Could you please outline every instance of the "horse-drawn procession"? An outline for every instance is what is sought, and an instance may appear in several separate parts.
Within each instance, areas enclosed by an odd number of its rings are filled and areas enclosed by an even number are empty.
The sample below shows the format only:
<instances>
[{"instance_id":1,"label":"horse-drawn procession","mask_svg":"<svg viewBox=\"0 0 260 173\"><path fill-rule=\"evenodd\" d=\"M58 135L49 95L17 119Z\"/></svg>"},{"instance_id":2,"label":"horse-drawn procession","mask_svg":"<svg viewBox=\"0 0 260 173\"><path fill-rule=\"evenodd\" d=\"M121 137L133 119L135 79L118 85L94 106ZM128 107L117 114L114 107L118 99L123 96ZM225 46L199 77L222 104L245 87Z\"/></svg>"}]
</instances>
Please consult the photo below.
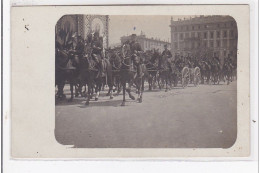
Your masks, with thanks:
<instances>
[{"instance_id":1,"label":"horse-drawn procession","mask_svg":"<svg viewBox=\"0 0 260 173\"><path fill-rule=\"evenodd\" d=\"M125 106L126 96L126 92L132 100L136 100L132 92L135 88L137 95L137 100L140 104L143 99L143 95L145 83L147 81L150 90L157 88L162 89L166 92L172 88L180 86L184 88L190 84L197 86L200 84L219 84L220 81L227 81L228 85L236 76L236 62L229 56L224 59L224 63L221 64L217 56L210 57L206 55L197 57L190 55L185 56L175 55L174 58L165 44L165 50L161 53L155 49L147 51L143 51L134 34L131 36L131 40L127 41L120 46L113 48L104 49L102 45L103 41L98 32L88 33L86 40L76 34L70 34L63 31L56 35L55 68L55 85L57 89L56 99L59 100L65 98L64 90L65 84L69 84L71 95L69 101L73 101L74 93L76 97L80 96L85 98L85 104L89 105L90 99L98 100L101 91L104 86L108 86L108 91L107 95L111 99L122 92L123 96L122 106Z\"/></svg>"}]
</instances>

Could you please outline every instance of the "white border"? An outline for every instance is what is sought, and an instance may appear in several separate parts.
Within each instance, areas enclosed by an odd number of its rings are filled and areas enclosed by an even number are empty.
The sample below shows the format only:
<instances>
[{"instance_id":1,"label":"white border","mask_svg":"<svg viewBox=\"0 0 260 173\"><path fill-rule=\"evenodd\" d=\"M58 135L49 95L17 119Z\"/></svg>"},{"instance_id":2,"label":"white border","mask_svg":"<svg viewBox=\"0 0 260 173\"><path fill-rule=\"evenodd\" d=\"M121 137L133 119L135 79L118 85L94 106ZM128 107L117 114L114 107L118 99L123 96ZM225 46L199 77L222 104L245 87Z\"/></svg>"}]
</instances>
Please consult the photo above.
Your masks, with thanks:
<instances>
[{"instance_id":1,"label":"white border","mask_svg":"<svg viewBox=\"0 0 260 173\"><path fill-rule=\"evenodd\" d=\"M10 125L7 120L10 119L10 113L8 111L10 107L10 62L10 36L10 11L10 1L4 1L4 55L4 74L3 78L4 84L4 96L4 112L8 113L5 120L5 114L3 123L4 133L4 153L5 172L23 172L27 171L36 172L45 172L49 170L66 172L86 172L87 170L91 170L120 172L132 172L137 170L142 171L157 172L161 170L168 172L178 170L193 172L199 171L202 172L247 172L256 172L256 162L258 155L258 146L257 148L258 134L257 130L258 126L258 77L258 32L258 5L257 0L229 0L228 2L223 0L216 1L210 1L210 3L219 4L225 4L229 3L240 4L250 4L250 55L251 59L250 66L250 70L251 74L250 78L251 112L251 120L257 121L251 125L251 148L252 154L250 158L251 162L237 162L233 163L227 162L168 162L152 162L154 161L145 162L125 161L118 165L119 161L108 161L104 162L96 161L92 161L85 164L88 161L60 161L56 162L48 161L20 161L10 160L10 130ZM13 0L12 5L49 5L54 4L54 2L48 0L42 1L30 0ZM75 1L56 1L55 0L55 5L82 5L81 1L77 0ZM176 0L175 4L201 4L205 3L209 5L209 1L201 0L196 2L185 0L184 1ZM139 1L135 0L130 3L137 4L158 4L158 1ZM102 4L107 3L104 1L100 1L98 3L92 0L87 3L90 4ZM117 4L123 2L117 1L111 1L110 4ZM172 2L168 1L164 0L161 4L168 4ZM131 1L125 1L124 4L129 4Z\"/></svg>"}]
</instances>

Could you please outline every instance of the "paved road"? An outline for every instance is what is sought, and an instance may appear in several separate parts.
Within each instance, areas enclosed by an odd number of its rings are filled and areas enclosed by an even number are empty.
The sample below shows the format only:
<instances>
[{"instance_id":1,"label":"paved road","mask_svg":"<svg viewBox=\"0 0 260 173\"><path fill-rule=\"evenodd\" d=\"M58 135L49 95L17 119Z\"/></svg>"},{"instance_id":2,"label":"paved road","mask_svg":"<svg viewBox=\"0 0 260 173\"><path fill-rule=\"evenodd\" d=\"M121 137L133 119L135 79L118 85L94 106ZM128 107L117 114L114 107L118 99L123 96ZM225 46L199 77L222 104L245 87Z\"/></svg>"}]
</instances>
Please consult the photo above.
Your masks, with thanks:
<instances>
[{"instance_id":1,"label":"paved road","mask_svg":"<svg viewBox=\"0 0 260 173\"><path fill-rule=\"evenodd\" d=\"M180 88L176 88L166 92L158 90L150 91L145 90L143 101L141 104L128 99L125 107L120 107L122 95L120 95L111 100L102 93L98 102L92 101L87 108L84 104L84 98L76 98L72 104L65 101L59 101L56 105L56 110L55 135L58 142L65 145L73 145L74 147L87 148L99 147L104 148L108 147L115 148L144 148L156 148L160 147L179 148L227 148L232 146L236 139L237 126L236 107L236 81L228 85L224 84L216 85L201 85L197 87L190 86L184 89ZM70 90L66 87L66 94Z\"/></svg>"}]
</instances>

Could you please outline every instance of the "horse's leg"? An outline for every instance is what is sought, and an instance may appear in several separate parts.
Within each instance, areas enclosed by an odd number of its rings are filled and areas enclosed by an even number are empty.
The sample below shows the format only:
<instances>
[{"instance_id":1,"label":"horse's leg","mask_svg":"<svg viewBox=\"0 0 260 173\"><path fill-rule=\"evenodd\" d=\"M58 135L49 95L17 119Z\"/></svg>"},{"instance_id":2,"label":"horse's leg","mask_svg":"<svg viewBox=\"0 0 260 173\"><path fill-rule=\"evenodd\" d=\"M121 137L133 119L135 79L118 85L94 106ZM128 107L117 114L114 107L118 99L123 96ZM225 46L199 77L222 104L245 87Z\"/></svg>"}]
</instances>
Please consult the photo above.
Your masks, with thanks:
<instances>
[{"instance_id":1,"label":"horse's leg","mask_svg":"<svg viewBox=\"0 0 260 173\"><path fill-rule=\"evenodd\" d=\"M227 85L229 85L230 81L230 75L228 71L227 78Z\"/></svg>"},{"instance_id":2,"label":"horse's leg","mask_svg":"<svg viewBox=\"0 0 260 173\"><path fill-rule=\"evenodd\" d=\"M79 85L77 84L75 84L75 97L78 97L79 95Z\"/></svg>"},{"instance_id":3,"label":"horse's leg","mask_svg":"<svg viewBox=\"0 0 260 173\"><path fill-rule=\"evenodd\" d=\"M58 89L58 93L57 91L58 94L58 97L59 99L66 98L66 96L63 91L65 84L65 82L62 82L57 85Z\"/></svg>"},{"instance_id":4,"label":"horse's leg","mask_svg":"<svg viewBox=\"0 0 260 173\"><path fill-rule=\"evenodd\" d=\"M106 95L106 96L110 96L110 94L112 91L112 90L109 84L108 83L109 89ZM112 87L113 89L113 84Z\"/></svg>"},{"instance_id":5,"label":"horse's leg","mask_svg":"<svg viewBox=\"0 0 260 173\"><path fill-rule=\"evenodd\" d=\"M108 76L107 78L107 82L106 82L109 88L109 92L108 92L111 100L112 98L113 100L113 80L112 76Z\"/></svg>"},{"instance_id":6,"label":"horse's leg","mask_svg":"<svg viewBox=\"0 0 260 173\"><path fill-rule=\"evenodd\" d=\"M83 93L85 94L86 92L86 84L85 84Z\"/></svg>"},{"instance_id":7,"label":"horse's leg","mask_svg":"<svg viewBox=\"0 0 260 173\"><path fill-rule=\"evenodd\" d=\"M96 87L95 90L96 94L95 97L95 101L98 101L99 96L102 86L102 81L100 80L101 81L97 81Z\"/></svg>"},{"instance_id":8,"label":"horse's leg","mask_svg":"<svg viewBox=\"0 0 260 173\"><path fill-rule=\"evenodd\" d=\"M83 86L81 82L79 84L78 90L82 98L83 96L84 98L84 95L82 91L82 88Z\"/></svg>"},{"instance_id":9,"label":"horse's leg","mask_svg":"<svg viewBox=\"0 0 260 173\"><path fill-rule=\"evenodd\" d=\"M148 79L149 91L153 90L152 89L152 78L150 73Z\"/></svg>"},{"instance_id":10,"label":"horse's leg","mask_svg":"<svg viewBox=\"0 0 260 173\"><path fill-rule=\"evenodd\" d=\"M70 82L70 85L71 97L68 101L71 102L72 101L74 96L73 91L73 82Z\"/></svg>"},{"instance_id":11,"label":"horse's leg","mask_svg":"<svg viewBox=\"0 0 260 173\"><path fill-rule=\"evenodd\" d=\"M95 87L93 83L91 83L91 90L90 99L92 99L94 94L94 87Z\"/></svg>"},{"instance_id":12,"label":"horse's leg","mask_svg":"<svg viewBox=\"0 0 260 173\"><path fill-rule=\"evenodd\" d=\"M135 97L132 95L131 90L131 86L132 86L134 81L132 80L130 80L129 83L129 85L127 89L126 90L129 96L129 98L132 98L130 99L135 100Z\"/></svg>"},{"instance_id":13,"label":"horse's leg","mask_svg":"<svg viewBox=\"0 0 260 173\"><path fill-rule=\"evenodd\" d=\"M165 92L169 91L168 90L168 78L166 73L165 77L165 81L166 87Z\"/></svg>"},{"instance_id":14,"label":"horse's leg","mask_svg":"<svg viewBox=\"0 0 260 173\"><path fill-rule=\"evenodd\" d=\"M143 93L144 89L144 81L145 81L144 77L140 79L142 80L141 83L142 89L141 89Z\"/></svg>"},{"instance_id":15,"label":"horse's leg","mask_svg":"<svg viewBox=\"0 0 260 173\"><path fill-rule=\"evenodd\" d=\"M125 96L126 86L126 82L124 81L122 82L123 90L123 100L121 104L121 106L125 106Z\"/></svg>"},{"instance_id":16,"label":"horse's leg","mask_svg":"<svg viewBox=\"0 0 260 173\"><path fill-rule=\"evenodd\" d=\"M160 81L161 79L161 75L159 75L157 80L160 91L161 89Z\"/></svg>"},{"instance_id":17,"label":"horse's leg","mask_svg":"<svg viewBox=\"0 0 260 173\"><path fill-rule=\"evenodd\" d=\"M139 85L138 89L139 87L138 95L139 99L139 103L142 103L142 98L143 86L144 80L145 79L141 78L140 77Z\"/></svg>"},{"instance_id":18,"label":"horse's leg","mask_svg":"<svg viewBox=\"0 0 260 173\"><path fill-rule=\"evenodd\" d=\"M91 84L88 84L88 94L84 95L87 97L86 100L86 101L85 105L89 105L90 98L91 92Z\"/></svg>"},{"instance_id":19,"label":"horse's leg","mask_svg":"<svg viewBox=\"0 0 260 173\"><path fill-rule=\"evenodd\" d=\"M157 79L156 74L154 75L152 75L152 85L153 89L156 89L156 83Z\"/></svg>"}]
</instances>

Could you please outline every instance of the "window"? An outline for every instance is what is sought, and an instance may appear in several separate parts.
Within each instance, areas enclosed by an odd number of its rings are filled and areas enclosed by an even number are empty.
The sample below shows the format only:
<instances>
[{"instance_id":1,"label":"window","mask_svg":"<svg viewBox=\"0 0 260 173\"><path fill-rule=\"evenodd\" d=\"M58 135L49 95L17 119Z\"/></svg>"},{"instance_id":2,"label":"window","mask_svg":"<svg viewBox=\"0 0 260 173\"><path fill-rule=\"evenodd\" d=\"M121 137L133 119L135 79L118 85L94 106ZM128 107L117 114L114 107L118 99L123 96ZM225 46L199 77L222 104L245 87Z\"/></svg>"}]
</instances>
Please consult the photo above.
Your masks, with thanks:
<instances>
[{"instance_id":1,"label":"window","mask_svg":"<svg viewBox=\"0 0 260 173\"><path fill-rule=\"evenodd\" d=\"M198 25L198 29L200 29L200 25Z\"/></svg>"},{"instance_id":2,"label":"window","mask_svg":"<svg viewBox=\"0 0 260 173\"><path fill-rule=\"evenodd\" d=\"M204 25L204 28L207 28L207 25Z\"/></svg>"},{"instance_id":3,"label":"window","mask_svg":"<svg viewBox=\"0 0 260 173\"><path fill-rule=\"evenodd\" d=\"M224 35L223 33L224 36L222 37L226 38L227 36L227 31L224 31Z\"/></svg>"},{"instance_id":4,"label":"window","mask_svg":"<svg viewBox=\"0 0 260 173\"><path fill-rule=\"evenodd\" d=\"M199 39L201 37L201 33L199 32L197 34Z\"/></svg>"},{"instance_id":5,"label":"window","mask_svg":"<svg viewBox=\"0 0 260 173\"><path fill-rule=\"evenodd\" d=\"M208 38L207 37L207 32L204 32L204 39Z\"/></svg>"},{"instance_id":6,"label":"window","mask_svg":"<svg viewBox=\"0 0 260 173\"><path fill-rule=\"evenodd\" d=\"M226 56L226 51L224 51L224 56Z\"/></svg>"},{"instance_id":7,"label":"window","mask_svg":"<svg viewBox=\"0 0 260 173\"><path fill-rule=\"evenodd\" d=\"M181 33L180 36L180 40L183 40L183 33Z\"/></svg>"},{"instance_id":8,"label":"window","mask_svg":"<svg viewBox=\"0 0 260 173\"><path fill-rule=\"evenodd\" d=\"M223 40L223 47L227 47L227 40Z\"/></svg>"},{"instance_id":9,"label":"window","mask_svg":"<svg viewBox=\"0 0 260 173\"><path fill-rule=\"evenodd\" d=\"M213 47L214 45L213 41L210 42L210 47Z\"/></svg>"},{"instance_id":10,"label":"window","mask_svg":"<svg viewBox=\"0 0 260 173\"><path fill-rule=\"evenodd\" d=\"M210 32L210 37L212 40L214 36L214 32Z\"/></svg>"},{"instance_id":11,"label":"window","mask_svg":"<svg viewBox=\"0 0 260 173\"><path fill-rule=\"evenodd\" d=\"M178 39L177 34L176 32L174 35L175 40L176 39L177 40Z\"/></svg>"},{"instance_id":12,"label":"window","mask_svg":"<svg viewBox=\"0 0 260 173\"><path fill-rule=\"evenodd\" d=\"M174 43L175 49L179 48L178 47L178 44L176 43Z\"/></svg>"},{"instance_id":13,"label":"window","mask_svg":"<svg viewBox=\"0 0 260 173\"><path fill-rule=\"evenodd\" d=\"M201 46L199 41L198 44L198 48Z\"/></svg>"},{"instance_id":14,"label":"window","mask_svg":"<svg viewBox=\"0 0 260 173\"><path fill-rule=\"evenodd\" d=\"M193 38L195 37L195 33L193 31L191 34L192 39Z\"/></svg>"},{"instance_id":15,"label":"window","mask_svg":"<svg viewBox=\"0 0 260 173\"><path fill-rule=\"evenodd\" d=\"M194 30L194 26L192 26L192 30Z\"/></svg>"},{"instance_id":16,"label":"window","mask_svg":"<svg viewBox=\"0 0 260 173\"><path fill-rule=\"evenodd\" d=\"M188 38L189 37L189 33L185 33L185 38Z\"/></svg>"},{"instance_id":17,"label":"window","mask_svg":"<svg viewBox=\"0 0 260 173\"><path fill-rule=\"evenodd\" d=\"M230 32L230 37L233 37L234 33L232 29Z\"/></svg>"},{"instance_id":18,"label":"window","mask_svg":"<svg viewBox=\"0 0 260 173\"><path fill-rule=\"evenodd\" d=\"M204 42L204 47L207 48L207 42Z\"/></svg>"},{"instance_id":19,"label":"window","mask_svg":"<svg viewBox=\"0 0 260 173\"><path fill-rule=\"evenodd\" d=\"M217 24L218 29L220 26L220 24Z\"/></svg>"},{"instance_id":20,"label":"window","mask_svg":"<svg viewBox=\"0 0 260 173\"><path fill-rule=\"evenodd\" d=\"M220 47L220 41L217 41L217 47Z\"/></svg>"},{"instance_id":21,"label":"window","mask_svg":"<svg viewBox=\"0 0 260 173\"><path fill-rule=\"evenodd\" d=\"M217 31L217 38L220 38L220 33L221 32Z\"/></svg>"}]
</instances>

